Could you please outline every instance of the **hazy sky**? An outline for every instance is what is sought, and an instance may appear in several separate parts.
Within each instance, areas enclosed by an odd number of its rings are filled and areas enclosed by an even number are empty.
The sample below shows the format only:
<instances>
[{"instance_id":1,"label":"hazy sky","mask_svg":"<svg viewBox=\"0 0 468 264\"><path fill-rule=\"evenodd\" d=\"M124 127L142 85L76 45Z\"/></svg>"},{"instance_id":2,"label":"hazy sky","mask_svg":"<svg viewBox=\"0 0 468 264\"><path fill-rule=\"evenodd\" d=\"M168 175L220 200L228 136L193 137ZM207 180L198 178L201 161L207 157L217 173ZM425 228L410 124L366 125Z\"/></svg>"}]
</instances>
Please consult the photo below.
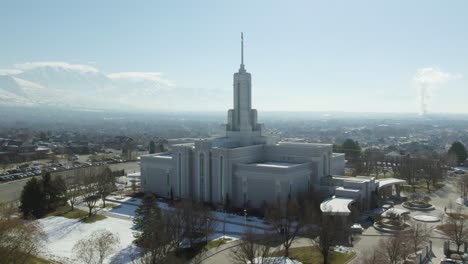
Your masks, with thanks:
<instances>
[{"instance_id":1,"label":"hazy sky","mask_svg":"<svg viewBox=\"0 0 468 264\"><path fill-rule=\"evenodd\" d=\"M0 69L11 69L18 63L53 61L89 65L106 74L121 72L158 72L175 86L194 89L205 88L223 92L230 91L232 86L232 73L238 70L240 60L239 35L243 30L245 38L245 64L253 79L253 105L260 110L362 111L371 112L419 112L423 102L429 112L468 112L468 1L395 1L238 1L95 1L2 1L0 11ZM194 102L193 110L212 109ZM228 105L217 110L231 108L231 98L227 98Z\"/></svg>"}]
</instances>

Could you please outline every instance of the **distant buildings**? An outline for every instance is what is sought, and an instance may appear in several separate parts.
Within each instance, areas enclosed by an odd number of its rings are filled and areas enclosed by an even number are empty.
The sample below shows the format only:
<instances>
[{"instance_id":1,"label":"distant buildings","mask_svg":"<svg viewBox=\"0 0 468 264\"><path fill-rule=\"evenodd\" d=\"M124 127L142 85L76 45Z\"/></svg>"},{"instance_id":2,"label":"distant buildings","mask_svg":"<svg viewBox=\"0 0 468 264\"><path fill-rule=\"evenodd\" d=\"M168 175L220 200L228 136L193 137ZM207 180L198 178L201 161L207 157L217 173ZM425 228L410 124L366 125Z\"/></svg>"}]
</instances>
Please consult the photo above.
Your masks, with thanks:
<instances>
[{"instance_id":1,"label":"distant buildings","mask_svg":"<svg viewBox=\"0 0 468 264\"><path fill-rule=\"evenodd\" d=\"M24 162L39 159L47 158L51 152L51 148L42 147L38 146L38 145L11 139L4 139L0 138L0 163L11 163Z\"/></svg>"}]
</instances>

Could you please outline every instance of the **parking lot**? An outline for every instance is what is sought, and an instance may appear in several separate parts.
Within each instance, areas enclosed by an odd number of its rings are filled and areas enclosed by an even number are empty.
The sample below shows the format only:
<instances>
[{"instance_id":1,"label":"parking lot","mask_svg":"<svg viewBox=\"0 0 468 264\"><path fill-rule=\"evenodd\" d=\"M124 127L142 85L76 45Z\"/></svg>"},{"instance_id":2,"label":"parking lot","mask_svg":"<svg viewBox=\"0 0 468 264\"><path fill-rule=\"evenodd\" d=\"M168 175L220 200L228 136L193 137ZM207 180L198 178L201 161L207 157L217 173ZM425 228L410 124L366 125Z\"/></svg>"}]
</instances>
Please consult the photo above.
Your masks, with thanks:
<instances>
[{"instance_id":1,"label":"parking lot","mask_svg":"<svg viewBox=\"0 0 468 264\"><path fill-rule=\"evenodd\" d=\"M18 200L24 185L30 177L39 176L44 171L54 172L67 171L84 167L91 166L89 163L72 164L56 163L55 164L45 163L36 164L33 162L29 167L7 170L0 173L0 202L6 202ZM126 162L109 164L105 163L97 163L92 165L106 165L113 171L119 170L123 170L127 173L140 172L140 167L139 162L134 161L130 162Z\"/></svg>"}]
</instances>

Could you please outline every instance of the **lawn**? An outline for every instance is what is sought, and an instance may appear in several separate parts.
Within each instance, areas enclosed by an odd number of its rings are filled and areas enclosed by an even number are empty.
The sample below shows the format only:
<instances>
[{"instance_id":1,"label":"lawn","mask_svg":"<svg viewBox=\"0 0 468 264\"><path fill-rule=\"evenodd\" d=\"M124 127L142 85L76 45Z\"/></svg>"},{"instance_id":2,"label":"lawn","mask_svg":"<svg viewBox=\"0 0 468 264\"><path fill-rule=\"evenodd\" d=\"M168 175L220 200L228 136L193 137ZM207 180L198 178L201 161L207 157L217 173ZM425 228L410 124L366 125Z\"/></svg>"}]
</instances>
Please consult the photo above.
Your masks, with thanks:
<instances>
[{"instance_id":1,"label":"lawn","mask_svg":"<svg viewBox=\"0 0 468 264\"><path fill-rule=\"evenodd\" d=\"M46 215L46 217L51 216L59 216L64 217L70 219L80 219L81 222L86 223L93 223L101 220L106 219L106 216L96 214L89 217L87 212L76 208L72 211L70 206L69 205L65 205L58 208L53 212L50 213Z\"/></svg>"},{"instance_id":2,"label":"lawn","mask_svg":"<svg viewBox=\"0 0 468 264\"><path fill-rule=\"evenodd\" d=\"M221 238L219 239L213 240L207 243L209 244L206 245L206 249L210 249L215 248L227 243L228 242L232 240L233 239L227 238Z\"/></svg>"},{"instance_id":3,"label":"lawn","mask_svg":"<svg viewBox=\"0 0 468 264\"><path fill-rule=\"evenodd\" d=\"M323 258L318 248L316 247L300 247L294 248L289 249L289 258L297 260L305 264L314 264L323 262ZM329 264L344 264L353 257L355 253L348 254L330 251L329 258ZM279 256L284 252L279 252Z\"/></svg>"},{"instance_id":4,"label":"lawn","mask_svg":"<svg viewBox=\"0 0 468 264\"><path fill-rule=\"evenodd\" d=\"M403 187L403 191L410 193L414 191L420 193L427 193L427 187L425 182L419 182L415 185L404 185ZM430 185L430 189L432 193L433 192L436 191L445 186L445 184L441 182L440 183L436 183L435 186Z\"/></svg>"},{"instance_id":5,"label":"lawn","mask_svg":"<svg viewBox=\"0 0 468 264\"><path fill-rule=\"evenodd\" d=\"M49 261L42 258L37 257L33 257L26 261L26 264L49 264L56 263L58 262Z\"/></svg>"},{"instance_id":6,"label":"lawn","mask_svg":"<svg viewBox=\"0 0 468 264\"><path fill-rule=\"evenodd\" d=\"M119 206L120 206L120 205L113 203L111 203L107 202L105 206L105 208L112 208L110 209L115 208Z\"/></svg>"}]
</instances>

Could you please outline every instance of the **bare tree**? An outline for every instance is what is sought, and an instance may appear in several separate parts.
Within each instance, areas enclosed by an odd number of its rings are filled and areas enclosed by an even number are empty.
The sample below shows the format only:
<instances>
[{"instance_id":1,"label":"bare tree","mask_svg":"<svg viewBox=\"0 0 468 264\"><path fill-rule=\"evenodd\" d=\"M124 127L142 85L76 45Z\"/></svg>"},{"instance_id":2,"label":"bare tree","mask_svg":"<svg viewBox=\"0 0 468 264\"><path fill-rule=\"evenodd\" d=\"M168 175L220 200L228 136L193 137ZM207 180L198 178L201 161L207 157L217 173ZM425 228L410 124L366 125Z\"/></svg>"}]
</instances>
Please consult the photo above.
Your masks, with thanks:
<instances>
[{"instance_id":1,"label":"bare tree","mask_svg":"<svg viewBox=\"0 0 468 264\"><path fill-rule=\"evenodd\" d=\"M365 251L361 260L362 263L365 264L383 264L387 263L383 260L382 256L377 246L372 247L372 248Z\"/></svg>"},{"instance_id":2,"label":"bare tree","mask_svg":"<svg viewBox=\"0 0 468 264\"><path fill-rule=\"evenodd\" d=\"M80 194L82 198L83 203L88 207L88 217L91 217L94 209L98 200L100 197L97 178L95 174L89 174L84 176L81 180L80 189Z\"/></svg>"},{"instance_id":3,"label":"bare tree","mask_svg":"<svg viewBox=\"0 0 468 264\"><path fill-rule=\"evenodd\" d=\"M416 257L418 251L423 243L427 241L429 234L425 225L421 223L413 222L410 227L409 232L405 233L406 237L407 236L408 240L411 244L411 246Z\"/></svg>"},{"instance_id":4,"label":"bare tree","mask_svg":"<svg viewBox=\"0 0 468 264\"><path fill-rule=\"evenodd\" d=\"M98 191L103 203L103 207L105 207L105 203L106 197L110 195L115 189L116 191L116 180L112 172L109 167L106 167L101 173L97 175L97 185Z\"/></svg>"},{"instance_id":5,"label":"bare tree","mask_svg":"<svg viewBox=\"0 0 468 264\"><path fill-rule=\"evenodd\" d=\"M462 213L462 206L457 206L454 212L448 213L447 224L448 227L446 233L451 240L454 241L457 246L457 251L460 251L460 247L463 243L468 241L468 219Z\"/></svg>"},{"instance_id":6,"label":"bare tree","mask_svg":"<svg viewBox=\"0 0 468 264\"><path fill-rule=\"evenodd\" d=\"M111 231L101 229L93 232L90 237L86 238L80 240L74 245L73 250L75 257L80 261L87 264L102 264L107 257L113 253L120 242L118 236L110 232Z\"/></svg>"},{"instance_id":7,"label":"bare tree","mask_svg":"<svg viewBox=\"0 0 468 264\"><path fill-rule=\"evenodd\" d=\"M460 195L463 195L461 196L466 197L468 194L468 174L466 174L461 177L460 177L459 181L460 189Z\"/></svg>"},{"instance_id":8,"label":"bare tree","mask_svg":"<svg viewBox=\"0 0 468 264\"><path fill-rule=\"evenodd\" d=\"M324 264L328 264L329 254L330 248L331 248L336 237L336 216L325 214L322 215L322 220L319 227L319 232L318 236L316 240L316 244L319 250L322 255Z\"/></svg>"},{"instance_id":9,"label":"bare tree","mask_svg":"<svg viewBox=\"0 0 468 264\"><path fill-rule=\"evenodd\" d=\"M404 261L407 257L412 251L412 247L408 247L407 237L401 233L397 233L388 238L382 238L379 242L379 248L378 252L383 258L384 263L393 264L397 264Z\"/></svg>"},{"instance_id":10,"label":"bare tree","mask_svg":"<svg viewBox=\"0 0 468 264\"><path fill-rule=\"evenodd\" d=\"M278 205L270 207L267 211L266 219L272 226L280 240L284 248L284 256L287 257L289 256L289 249L296 238L299 232L304 225L304 222L301 216L301 212L298 203L292 199L288 199L285 206L283 207L278 202Z\"/></svg>"},{"instance_id":11,"label":"bare tree","mask_svg":"<svg viewBox=\"0 0 468 264\"><path fill-rule=\"evenodd\" d=\"M197 203L190 200L184 200L179 203L175 205L176 210L177 211L173 213L173 217L178 220L174 221L183 224L182 236L188 240L191 245L198 239L205 237L206 240L208 240L208 236L214 233L214 231L218 223L211 214L211 210Z\"/></svg>"},{"instance_id":12,"label":"bare tree","mask_svg":"<svg viewBox=\"0 0 468 264\"><path fill-rule=\"evenodd\" d=\"M17 206L13 204L0 204L0 264L8 264L25 263L38 254L46 239L46 236L42 229L42 226L36 221L25 222L20 217L14 216Z\"/></svg>"},{"instance_id":13,"label":"bare tree","mask_svg":"<svg viewBox=\"0 0 468 264\"><path fill-rule=\"evenodd\" d=\"M252 263L262 264L263 263L273 264L274 260L271 256L273 255L272 243L272 239L271 235L265 234L256 234L251 228L247 228L244 233L241 239L238 243L234 251L231 251L230 257L233 263L239 264Z\"/></svg>"}]
</instances>

